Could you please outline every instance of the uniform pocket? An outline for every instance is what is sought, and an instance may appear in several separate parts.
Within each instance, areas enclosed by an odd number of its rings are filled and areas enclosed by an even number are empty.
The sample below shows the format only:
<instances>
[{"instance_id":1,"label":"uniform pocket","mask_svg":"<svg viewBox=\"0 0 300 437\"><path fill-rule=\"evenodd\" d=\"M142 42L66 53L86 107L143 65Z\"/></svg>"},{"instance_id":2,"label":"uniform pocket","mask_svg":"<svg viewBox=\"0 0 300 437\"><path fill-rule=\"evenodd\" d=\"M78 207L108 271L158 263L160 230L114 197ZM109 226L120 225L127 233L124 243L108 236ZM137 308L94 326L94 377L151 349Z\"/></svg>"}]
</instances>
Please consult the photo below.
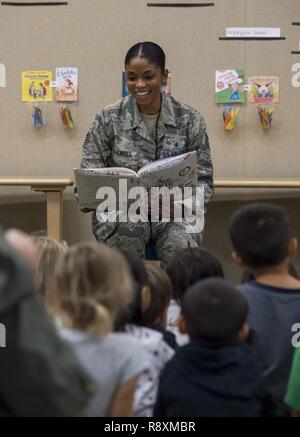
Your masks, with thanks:
<instances>
[{"instance_id":1,"label":"uniform pocket","mask_svg":"<svg viewBox=\"0 0 300 437\"><path fill-rule=\"evenodd\" d=\"M167 133L164 138L162 152L163 159L164 158L180 155L185 153L186 151L186 137L181 135Z\"/></svg>"}]
</instances>

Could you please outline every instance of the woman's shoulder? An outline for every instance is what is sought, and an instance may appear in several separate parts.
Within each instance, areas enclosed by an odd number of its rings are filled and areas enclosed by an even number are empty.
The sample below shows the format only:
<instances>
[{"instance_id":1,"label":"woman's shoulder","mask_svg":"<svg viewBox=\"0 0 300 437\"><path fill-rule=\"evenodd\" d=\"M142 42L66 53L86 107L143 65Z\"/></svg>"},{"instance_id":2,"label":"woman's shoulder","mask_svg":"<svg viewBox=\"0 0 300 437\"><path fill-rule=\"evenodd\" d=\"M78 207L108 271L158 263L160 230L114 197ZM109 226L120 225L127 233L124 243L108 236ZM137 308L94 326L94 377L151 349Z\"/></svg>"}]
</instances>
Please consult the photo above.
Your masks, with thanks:
<instances>
[{"instance_id":1,"label":"woman's shoulder","mask_svg":"<svg viewBox=\"0 0 300 437\"><path fill-rule=\"evenodd\" d=\"M172 108L177 118L178 117L182 117L186 116L198 118L203 118L202 114L199 109L192 106L188 104L182 102L169 95L164 95L164 103L166 107Z\"/></svg>"},{"instance_id":2,"label":"woman's shoulder","mask_svg":"<svg viewBox=\"0 0 300 437\"><path fill-rule=\"evenodd\" d=\"M133 104L132 101L132 96L128 96L118 100L114 103L106 106L101 110L97 112L96 116L110 116L116 114L122 113L125 111L131 110Z\"/></svg>"}]
</instances>

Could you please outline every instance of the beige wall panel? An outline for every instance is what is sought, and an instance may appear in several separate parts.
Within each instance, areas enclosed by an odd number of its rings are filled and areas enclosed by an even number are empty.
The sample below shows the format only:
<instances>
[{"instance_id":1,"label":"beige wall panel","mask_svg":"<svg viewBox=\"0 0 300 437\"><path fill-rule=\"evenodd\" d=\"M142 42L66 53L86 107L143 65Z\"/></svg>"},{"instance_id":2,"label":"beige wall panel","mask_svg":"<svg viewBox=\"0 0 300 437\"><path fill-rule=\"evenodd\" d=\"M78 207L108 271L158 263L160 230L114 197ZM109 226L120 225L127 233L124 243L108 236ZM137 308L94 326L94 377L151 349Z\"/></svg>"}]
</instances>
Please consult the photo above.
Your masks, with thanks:
<instances>
[{"instance_id":1,"label":"beige wall panel","mask_svg":"<svg viewBox=\"0 0 300 437\"><path fill-rule=\"evenodd\" d=\"M287 176L277 162L278 140L289 134L288 148L284 147L286 156L289 152L294 157L299 130L297 119L300 90L291 87L291 65L297 58L290 55L292 49L289 38L285 41L219 41L227 26L280 26L285 36L293 35L295 42L298 29L290 24L297 10L297 0L254 0L248 1L216 0L214 8L176 9L148 8L143 0L88 0L71 0L67 7L16 8L2 6L0 21L3 37L0 42L1 60L7 66L7 88L1 90L2 103L0 110L2 120L0 173L8 175L65 176L72 174L72 168L79 163L82 143L87 129L96 111L119 98L121 93L120 76L125 52L130 45L139 40L152 39L162 44L167 54L167 63L173 75L174 96L199 108L206 118L217 176L235 177L243 175L264 176L261 170L275 176ZM258 74L274 74L280 76L281 102L276 106L272 132L264 133L258 123L255 105L245 105L240 112L236 131L229 133L222 129L221 109L214 103L214 73L216 68L234 68L245 67L247 75ZM46 117L47 127L43 130L34 130L31 126L31 115L27 107L20 102L20 72L25 69L53 69L61 65L79 66L80 99L76 113L78 127L73 133L62 129L55 102L47 105ZM296 163L293 158L291 166L284 166L284 171L289 170L294 176ZM270 164L270 150L274 144L276 163ZM257 152L256 147L260 153L260 162L253 166Z\"/></svg>"}]
</instances>

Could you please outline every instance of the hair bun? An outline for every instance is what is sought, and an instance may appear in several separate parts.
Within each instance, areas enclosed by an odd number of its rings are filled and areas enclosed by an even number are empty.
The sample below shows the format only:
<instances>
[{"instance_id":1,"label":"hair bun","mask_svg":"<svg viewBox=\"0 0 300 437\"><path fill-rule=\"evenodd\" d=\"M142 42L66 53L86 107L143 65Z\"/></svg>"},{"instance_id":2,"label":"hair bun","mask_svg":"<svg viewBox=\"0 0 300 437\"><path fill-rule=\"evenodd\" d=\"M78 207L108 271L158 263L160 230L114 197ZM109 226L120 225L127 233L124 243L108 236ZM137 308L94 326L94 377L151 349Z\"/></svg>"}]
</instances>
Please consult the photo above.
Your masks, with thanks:
<instances>
[{"instance_id":1,"label":"hair bun","mask_svg":"<svg viewBox=\"0 0 300 437\"><path fill-rule=\"evenodd\" d=\"M87 330L96 335L102 335L106 334L112 330L112 320L109 311L101 304L91 299L87 299L81 302L81 311L80 318L85 322Z\"/></svg>"}]
</instances>

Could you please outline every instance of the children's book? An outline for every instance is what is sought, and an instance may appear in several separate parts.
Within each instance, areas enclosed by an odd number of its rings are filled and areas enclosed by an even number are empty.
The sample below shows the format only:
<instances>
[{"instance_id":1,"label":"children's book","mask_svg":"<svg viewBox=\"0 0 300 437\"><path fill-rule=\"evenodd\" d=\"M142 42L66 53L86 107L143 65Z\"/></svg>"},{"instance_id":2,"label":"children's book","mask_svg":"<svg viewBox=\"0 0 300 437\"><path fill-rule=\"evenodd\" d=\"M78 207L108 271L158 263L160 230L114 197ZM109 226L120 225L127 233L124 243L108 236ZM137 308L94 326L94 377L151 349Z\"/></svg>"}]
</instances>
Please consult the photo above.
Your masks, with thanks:
<instances>
[{"instance_id":1,"label":"children's book","mask_svg":"<svg viewBox=\"0 0 300 437\"><path fill-rule=\"evenodd\" d=\"M197 187L197 152L193 151L175 157L171 157L160 160L154 161L143 167L137 172L127 168L116 167L102 168L74 169L75 180L77 186L79 202L81 209L96 209L99 202L96 198L96 194L99 188L104 187L110 187L114 189L116 196L118 196L120 179L127 179L127 190L137 186L142 186L148 189L152 187L167 187L171 189L173 187Z\"/></svg>"},{"instance_id":2,"label":"children's book","mask_svg":"<svg viewBox=\"0 0 300 437\"><path fill-rule=\"evenodd\" d=\"M22 102L32 103L33 102L51 102L53 97L52 93L52 89L50 86L52 79L52 71L23 71L21 75L22 79Z\"/></svg>"},{"instance_id":3,"label":"children's book","mask_svg":"<svg viewBox=\"0 0 300 437\"><path fill-rule=\"evenodd\" d=\"M215 97L217 103L245 103L245 88L244 90L245 82L245 71L242 69L238 69L234 70L217 70L215 78Z\"/></svg>"},{"instance_id":4,"label":"children's book","mask_svg":"<svg viewBox=\"0 0 300 437\"><path fill-rule=\"evenodd\" d=\"M78 101L78 68L65 67L67 68L56 68L56 101L67 102L74 102Z\"/></svg>"},{"instance_id":5,"label":"children's book","mask_svg":"<svg viewBox=\"0 0 300 437\"><path fill-rule=\"evenodd\" d=\"M126 72L123 71L122 74L122 97L125 97L129 95L130 94L127 87L126 82Z\"/></svg>"},{"instance_id":6,"label":"children's book","mask_svg":"<svg viewBox=\"0 0 300 437\"><path fill-rule=\"evenodd\" d=\"M255 76L253 77L249 77L248 80L249 87L250 89L248 93L248 103L266 103L270 102L279 103L279 78L274 76Z\"/></svg>"}]
</instances>

